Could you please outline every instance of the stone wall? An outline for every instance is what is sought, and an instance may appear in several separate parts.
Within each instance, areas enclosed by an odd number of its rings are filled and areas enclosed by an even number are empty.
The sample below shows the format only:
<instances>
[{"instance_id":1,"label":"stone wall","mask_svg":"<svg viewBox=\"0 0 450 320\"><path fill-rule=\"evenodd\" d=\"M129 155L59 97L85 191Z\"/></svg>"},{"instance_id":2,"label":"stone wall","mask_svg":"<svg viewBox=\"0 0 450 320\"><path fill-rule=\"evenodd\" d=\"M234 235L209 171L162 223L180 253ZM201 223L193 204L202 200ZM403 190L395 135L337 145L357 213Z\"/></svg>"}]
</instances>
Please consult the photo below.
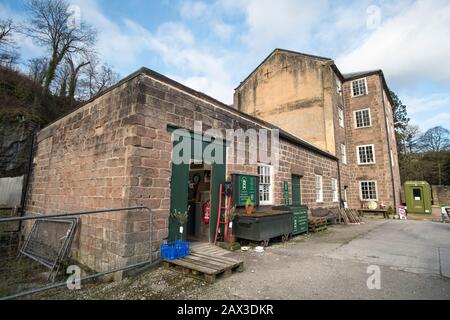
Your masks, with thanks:
<instances>
[{"instance_id":1,"label":"stone wall","mask_svg":"<svg viewBox=\"0 0 450 320\"><path fill-rule=\"evenodd\" d=\"M131 153L136 162L133 177L139 184L132 188L132 193L129 197L133 203L146 205L154 209L156 230L154 234L155 246L168 236L168 221L170 201L171 152L172 148L171 135L167 130L168 126L194 131L194 121L201 121L203 125L203 130L214 128L220 129L225 137L225 129L251 129L274 128L273 125L266 124L215 101L196 96L197 93L171 81L165 77L142 75L139 82L140 93L135 112L139 122L136 127L135 144ZM337 178L337 161L333 156L311 150L281 137L280 146L279 172L274 175L274 205L283 204L282 182L287 181L291 187L291 174L297 174L302 176L302 202L310 207L337 207L340 203L332 201L331 178ZM257 174L257 166L246 164L227 164L227 177L234 173L244 173ZM320 203L315 203L315 190L314 186L316 173L323 175L324 193L324 201ZM145 143L153 146L152 152L142 147ZM251 147L246 142L246 158ZM237 156L237 149L233 155Z\"/></svg>"},{"instance_id":2,"label":"stone wall","mask_svg":"<svg viewBox=\"0 0 450 320\"><path fill-rule=\"evenodd\" d=\"M433 185L432 188L433 204L439 206L450 206L450 186L440 185Z\"/></svg>"},{"instance_id":3,"label":"stone wall","mask_svg":"<svg viewBox=\"0 0 450 320\"><path fill-rule=\"evenodd\" d=\"M392 182L392 176L390 166L390 155L391 149L394 160L394 176L395 186L398 204L400 204L400 181L397 157L397 153L393 125L393 117L386 96L382 94L384 91L382 82L379 74L374 74L367 77L368 94L363 96L356 97L352 97L351 92L351 81L346 81L343 86L345 103L345 118L347 130L347 156L349 164L350 179L349 206L358 208L365 204L360 199L359 181L364 180L371 180L377 181L377 194L379 202L383 202L387 205L394 205ZM357 154L357 145L373 144L375 149L375 164L365 165L358 165ZM371 118L371 126L367 128L356 128L354 111L369 108L370 108ZM389 132L387 132L385 122L387 117ZM387 112L385 118L384 107ZM390 147L388 146L388 136Z\"/></svg>"},{"instance_id":4,"label":"stone wall","mask_svg":"<svg viewBox=\"0 0 450 320\"><path fill-rule=\"evenodd\" d=\"M233 109L213 99L181 85L163 76L146 69L124 81L120 85L46 128L38 134L27 203L27 214L40 214L142 205L149 207L153 213L153 228L151 232L148 212L130 212L84 216L75 241L73 256L82 263L98 271L146 260L150 252L150 234L153 241L151 251L154 258L158 256L159 246L168 236L172 143L168 127L183 128L194 131L194 121L202 121L204 131L211 128L226 129L271 129L275 127ZM280 167L274 178L274 205L283 204L282 182L291 182L291 174L302 175L302 202L311 207L335 207L340 204L332 201L331 178L337 178L337 163L336 158L292 136L284 134L280 143ZM257 173L257 165L228 164L227 176L233 173ZM324 203L315 203L315 174L323 174Z\"/></svg>"},{"instance_id":5,"label":"stone wall","mask_svg":"<svg viewBox=\"0 0 450 320\"><path fill-rule=\"evenodd\" d=\"M327 91L333 84L326 79L332 72L330 67L332 60L277 49L235 90L233 107L241 111L272 123L335 155L335 147L334 134L332 125L333 117L331 98Z\"/></svg>"},{"instance_id":6,"label":"stone wall","mask_svg":"<svg viewBox=\"0 0 450 320\"><path fill-rule=\"evenodd\" d=\"M21 176L27 173L33 134L39 126L37 123L30 119L25 119L21 116L12 117L4 115L0 119L0 177L14 177Z\"/></svg>"},{"instance_id":7,"label":"stone wall","mask_svg":"<svg viewBox=\"0 0 450 320\"><path fill-rule=\"evenodd\" d=\"M36 145L26 207L26 214L44 214L125 207L130 205L128 199L133 185L138 183L129 176L133 168L133 159L131 153L135 143L133 136L137 119L130 114L137 100L135 80L133 79L108 92L39 132L36 139ZM83 264L98 271L104 271L148 258L149 254L150 225L149 214L145 212L124 212L96 214L83 216L73 246L73 257Z\"/></svg>"}]
</instances>

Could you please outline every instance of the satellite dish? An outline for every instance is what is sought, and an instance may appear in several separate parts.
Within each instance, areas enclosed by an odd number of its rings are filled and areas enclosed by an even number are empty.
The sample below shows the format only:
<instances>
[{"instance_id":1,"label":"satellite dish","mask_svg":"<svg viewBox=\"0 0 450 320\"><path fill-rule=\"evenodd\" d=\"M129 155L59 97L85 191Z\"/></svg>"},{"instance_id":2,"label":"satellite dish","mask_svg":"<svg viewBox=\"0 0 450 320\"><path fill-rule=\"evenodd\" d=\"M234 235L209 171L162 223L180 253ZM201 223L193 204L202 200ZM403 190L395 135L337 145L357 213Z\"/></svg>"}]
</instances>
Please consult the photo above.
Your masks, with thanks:
<instances>
[{"instance_id":1,"label":"satellite dish","mask_svg":"<svg viewBox=\"0 0 450 320\"><path fill-rule=\"evenodd\" d=\"M377 203L373 201L370 201L368 204L368 208L371 210L373 210L377 209Z\"/></svg>"}]
</instances>

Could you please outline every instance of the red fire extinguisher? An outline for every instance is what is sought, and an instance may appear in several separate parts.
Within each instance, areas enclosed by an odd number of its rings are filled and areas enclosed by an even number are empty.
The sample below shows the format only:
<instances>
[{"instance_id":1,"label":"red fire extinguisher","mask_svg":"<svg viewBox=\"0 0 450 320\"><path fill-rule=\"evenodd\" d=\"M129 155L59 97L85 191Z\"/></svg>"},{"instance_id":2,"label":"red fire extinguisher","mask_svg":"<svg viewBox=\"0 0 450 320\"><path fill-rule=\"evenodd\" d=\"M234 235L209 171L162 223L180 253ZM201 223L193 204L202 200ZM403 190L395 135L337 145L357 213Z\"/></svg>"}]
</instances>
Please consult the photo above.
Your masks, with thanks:
<instances>
[{"instance_id":1,"label":"red fire extinguisher","mask_svg":"<svg viewBox=\"0 0 450 320\"><path fill-rule=\"evenodd\" d=\"M210 211L211 207L210 205L210 201L207 201L207 202L203 204L202 210L203 212L203 216L202 221L205 223L209 223L210 221Z\"/></svg>"}]
</instances>

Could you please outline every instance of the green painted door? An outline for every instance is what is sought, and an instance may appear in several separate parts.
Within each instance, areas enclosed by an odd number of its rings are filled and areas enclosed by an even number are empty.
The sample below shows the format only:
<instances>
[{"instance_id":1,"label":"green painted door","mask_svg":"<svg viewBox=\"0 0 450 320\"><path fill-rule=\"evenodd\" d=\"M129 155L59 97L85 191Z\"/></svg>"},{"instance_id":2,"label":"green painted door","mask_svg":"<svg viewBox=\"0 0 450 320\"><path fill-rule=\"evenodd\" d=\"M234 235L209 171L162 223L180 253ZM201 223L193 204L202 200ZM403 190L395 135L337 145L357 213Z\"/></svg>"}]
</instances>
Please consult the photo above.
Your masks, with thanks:
<instances>
[{"instance_id":1,"label":"green painted door","mask_svg":"<svg viewBox=\"0 0 450 320\"><path fill-rule=\"evenodd\" d=\"M226 149L223 142L213 141L203 141L202 137L192 135L186 139L191 139L190 143L191 145L189 159L200 158L196 160L201 160L198 153L194 152L196 145L194 144L195 140L201 140L201 153L203 153L203 161L212 164L211 191L211 207L210 230L210 240L214 240L218 209L219 189L219 185L225 182L226 168ZM189 163L176 164L172 163L171 188L171 193L170 212L173 212L175 209L182 212L186 211L188 206L189 174ZM179 232L179 224L169 216L169 241L180 240L181 236ZM183 232L182 239L185 240L187 233L186 234L187 225L183 225ZM174 140L174 147L178 143L182 143L182 138L178 141ZM215 154L218 149L222 150L220 154ZM183 152L180 152L180 157L184 156ZM217 147L212 151L211 153L211 147Z\"/></svg>"},{"instance_id":2,"label":"green painted door","mask_svg":"<svg viewBox=\"0 0 450 320\"><path fill-rule=\"evenodd\" d=\"M226 169L226 149L223 141L218 141L214 140L211 142L205 142L204 147L203 161L211 163L212 167L211 178L211 205L210 228L210 241L214 241L216 227L218 214L219 190L219 185L225 183ZM224 198L222 198L222 206L225 206L224 202Z\"/></svg>"},{"instance_id":3,"label":"green painted door","mask_svg":"<svg viewBox=\"0 0 450 320\"><path fill-rule=\"evenodd\" d=\"M185 163L177 164L172 163L172 169L171 182L170 184L171 190L170 213L174 212L174 210L185 212L188 206L189 170L189 163ZM184 240L186 239L186 232L187 226L186 223L183 227L183 235L180 234L180 227L179 223L169 216L169 241ZM174 146L179 142L175 141Z\"/></svg>"},{"instance_id":4,"label":"green painted door","mask_svg":"<svg viewBox=\"0 0 450 320\"><path fill-rule=\"evenodd\" d=\"M219 188L220 184L225 183L226 169L226 165L224 164L213 163L212 166L211 190L211 207L210 230L210 241L214 241L216 225L217 223L218 210ZM225 206L224 197L222 197L222 206ZM222 233L223 231L223 225L222 227Z\"/></svg>"},{"instance_id":5,"label":"green painted door","mask_svg":"<svg viewBox=\"0 0 450 320\"><path fill-rule=\"evenodd\" d=\"M301 185L300 181L301 177L296 175L292 175L292 204L293 206L297 206L301 205Z\"/></svg>"}]
</instances>

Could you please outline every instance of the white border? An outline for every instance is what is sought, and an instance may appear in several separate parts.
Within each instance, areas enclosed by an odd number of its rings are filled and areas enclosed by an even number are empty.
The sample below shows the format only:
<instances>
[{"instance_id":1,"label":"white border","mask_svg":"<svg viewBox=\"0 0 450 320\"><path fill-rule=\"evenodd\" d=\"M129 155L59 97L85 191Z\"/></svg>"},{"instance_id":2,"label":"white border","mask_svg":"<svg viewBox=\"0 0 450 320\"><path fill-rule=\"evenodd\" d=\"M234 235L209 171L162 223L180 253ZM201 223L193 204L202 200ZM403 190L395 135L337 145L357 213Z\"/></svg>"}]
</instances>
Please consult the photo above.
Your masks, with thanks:
<instances>
[{"instance_id":1,"label":"white border","mask_svg":"<svg viewBox=\"0 0 450 320\"><path fill-rule=\"evenodd\" d=\"M323 192L324 194L323 181L323 176L321 175L315 174L314 186L315 194L315 202L318 203L323 203L324 201ZM320 199L317 199L317 181L317 177L321 177L321 180Z\"/></svg>"},{"instance_id":2,"label":"white border","mask_svg":"<svg viewBox=\"0 0 450 320\"><path fill-rule=\"evenodd\" d=\"M345 128L345 120L344 109L342 107L338 106L337 109L338 107L338 119L339 125L341 128ZM342 123L341 125L340 116L340 112L342 112Z\"/></svg>"},{"instance_id":3,"label":"white border","mask_svg":"<svg viewBox=\"0 0 450 320\"><path fill-rule=\"evenodd\" d=\"M371 165L376 164L376 160L375 149L374 144L368 144L364 145L357 145L356 148L357 161L358 165ZM360 160L359 148L362 147L369 147L367 146L371 146L373 150L373 162L361 163Z\"/></svg>"},{"instance_id":4,"label":"white border","mask_svg":"<svg viewBox=\"0 0 450 320\"><path fill-rule=\"evenodd\" d=\"M341 143L340 147L341 161L343 164L347 165L348 163L348 159L347 154L346 145ZM343 152L342 152L344 149L345 153L344 151L345 157L345 163L344 161L344 157L342 156Z\"/></svg>"},{"instance_id":5,"label":"white border","mask_svg":"<svg viewBox=\"0 0 450 320\"><path fill-rule=\"evenodd\" d=\"M370 107L367 107L367 108L355 110L353 113L354 113L354 128L357 129L361 129L368 128L372 127L372 122L371 111ZM357 125L357 121L356 114L358 112L362 112L367 110L369 114L369 118L370 124L371 125L358 127Z\"/></svg>"},{"instance_id":6,"label":"white border","mask_svg":"<svg viewBox=\"0 0 450 320\"><path fill-rule=\"evenodd\" d=\"M259 204L262 205L273 205L274 201L273 187L274 181L274 174L273 165L269 165L262 163L258 163L258 167L268 167L270 171L270 175L269 194L269 201L261 201L263 200L259 199ZM260 187L259 180L260 175L258 173L258 189L259 193L261 192L259 188Z\"/></svg>"},{"instance_id":7,"label":"white border","mask_svg":"<svg viewBox=\"0 0 450 320\"><path fill-rule=\"evenodd\" d=\"M377 181L375 180L361 180L358 182L359 186L359 190L360 200L363 201L378 201L378 192ZM362 191L361 184L363 182L373 182L375 183L375 187L376 197L375 199L363 199L362 195Z\"/></svg>"},{"instance_id":8,"label":"white border","mask_svg":"<svg viewBox=\"0 0 450 320\"><path fill-rule=\"evenodd\" d=\"M363 77L365 78L359 78L351 81L351 97L358 97L368 95L369 91L368 92L367 77ZM364 80L365 86L365 94L354 95L353 88L353 82L357 81L361 81L359 80Z\"/></svg>"},{"instance_id":9,"label":"white border","mask_svg":"<svg viewBox=\"0 0 450 320\"><path fill-rule=\"evenodd\" d=\"M331 178L331 182L332 196L332 202L339 202L339 193L338 180L335 178ZM333 182L335 182L335 185L336 189L334 192L333 187ZM336 194L336 198L334 197Z\"/></svg>"}]
</instances>

